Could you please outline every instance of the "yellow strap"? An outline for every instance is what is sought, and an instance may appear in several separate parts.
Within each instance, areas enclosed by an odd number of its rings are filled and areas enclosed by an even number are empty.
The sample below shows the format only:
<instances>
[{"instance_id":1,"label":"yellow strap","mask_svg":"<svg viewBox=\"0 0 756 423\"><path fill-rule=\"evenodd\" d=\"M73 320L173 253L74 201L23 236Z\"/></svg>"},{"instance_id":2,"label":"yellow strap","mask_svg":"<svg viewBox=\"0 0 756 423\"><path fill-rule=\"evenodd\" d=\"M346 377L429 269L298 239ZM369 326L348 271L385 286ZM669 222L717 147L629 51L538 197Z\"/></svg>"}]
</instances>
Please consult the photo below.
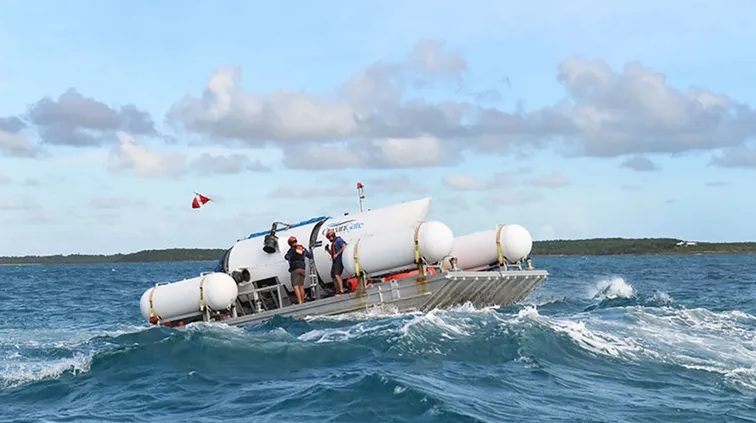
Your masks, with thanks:
<instances>
[{"instance_id":1,"label":"yellow strap","mask_svg":"<svg viewBox=\"0 0 756 423\"><path fill-rule=\"evenodd\" d=\"M360 268L359 255L359 246L361 239L358 239L355 243L354 251L353 252L353 256L355 264L355 270L356 276L358 280L359 286L357 292L357 296L359 297L363 295L366 289L365 278Z\"/></svg>"},{"instance_id":2,"label":"yellow strap","mask_svg":"<svg viewBox=\"0 0 756 423\"><path fill-rule=\"evenodd\" d=\"M359 258L359 244L361 240L362 239L358 239L355 243L354 249L353 252L353 257L355 265L355 273L358 278L360 278L361 274Z\"/></svg>"},{"instance_id":3,"label":"yellow strap","mask_svg":"<svg viewBox=\"0 0 756 423\"><path fill-rule=\"evenodd\" d=\"M426 222L422 222L416 226L414 232L414 239L415 259L415 263L421 276L425 276L424 269L422 265L421 256L419 246L419 233L420 227Z\"/></svg>"},{"instance_id":4,"label":"yellow strap","mask_svg":"<svg viewBox=\"0 0 756 423\"><path fill-rule=\"evenodd\" d=\"M204 274L201 278L199 286L200 294L200 311L203 312L205 311L204 290L204 286L205 276Z\"/></svg>"},{"instance_id":5,"label":"yellow strap","mask_svg":"<svg viewBox=\"0 0 756 423\"><path fill-rule=\"evenodd\" d=\"M151 318L155 316L154 309L154 305L153 300L154 294L156 290L156 287L153 287L150 293L149 300L149 308L150 318Z\"/></svg>"},{"instance_id":6,"label":"yellow strap","mask_svg":"<svg viewBox=\"0 0 756 423\"><path fill-rule=\"evenodd\" d=\"M504 264L504 260L500 239L501 230L503 229L505 225L498 225L495 237L497 248L498 259L498 263L500 266Z\"/></svg>"},{"instance_id":7,"label":"yellow strap","mask_svg":"<svg viewBox=\"0 0 756 423\"><path fill-rule=\"evenodd\" d=\"M421 263L420 262L420 258L419 241L419 230L423 223L422 221L421 223L416 226L414 232L414 241L415 255L415 259L414 263L417 264Z\"/></svg>"}]
</instances>

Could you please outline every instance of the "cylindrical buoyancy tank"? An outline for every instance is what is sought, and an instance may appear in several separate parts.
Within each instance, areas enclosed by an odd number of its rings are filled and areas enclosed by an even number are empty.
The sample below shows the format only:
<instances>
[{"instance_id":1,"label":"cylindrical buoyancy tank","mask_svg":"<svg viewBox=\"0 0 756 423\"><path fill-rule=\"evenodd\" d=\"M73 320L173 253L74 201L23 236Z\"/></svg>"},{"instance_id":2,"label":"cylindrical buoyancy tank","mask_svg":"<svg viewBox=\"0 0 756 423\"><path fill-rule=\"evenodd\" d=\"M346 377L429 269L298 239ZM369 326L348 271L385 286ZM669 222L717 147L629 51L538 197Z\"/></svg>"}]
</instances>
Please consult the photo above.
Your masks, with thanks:
<instances>
[{"instance_id":1,"label":"cylindrical buoyancy tank","mask_svg":"<svg viewBox=\"0 0 756 423\"><path fill-rule=\"evenodd\" d=\"M501 247L502 255L509 263L514 263L529 256L533 242L529 232L519 224L501 225L496 229L476 232L455 238L453 250L450 256L457 258L457 268L464 270L472 270L487 266L498 261L497 234ZM443 264L445 269L449 269L451 266L448 259L445 259Z\"/></svg>"},{"instance_id":2,"label":"cylindrical buoyancy tank","mask_svg":"<svg viewBox=\"0 0 756 423\"><path fill-rule=\"evenodd\" d=\"M351 275L355 275L358 262L360 270L375 275L384 274L391 271L412 267L415 263L415 241L417 240L420 255L426 262L431 263L439 262L453 250L454 235L449 227L441 222L433 221L424 221L417 224L414 229L397 230L386 233L360 238L348 244L343 254L343 262L345 271Z\"/></svg>"},{"instance_id":3,"label":"cylindrical buoyancy tank","mask_svg":"<svg viewBox=\"0 0 756 423\"><path fill-rule=\"evenodd\" d=\"M177 318L184 318L191 315L200 313L201 302L211 309L216 311L223 310L231 306L238 296L238 286L229 274L216 272L203 275L193 278L165 284L160 284L145 291L140 300L141 313L146 320L150 321L150 301L152 301L152 313L164 321L170 321Z\"/></svg>"}]
</instances>

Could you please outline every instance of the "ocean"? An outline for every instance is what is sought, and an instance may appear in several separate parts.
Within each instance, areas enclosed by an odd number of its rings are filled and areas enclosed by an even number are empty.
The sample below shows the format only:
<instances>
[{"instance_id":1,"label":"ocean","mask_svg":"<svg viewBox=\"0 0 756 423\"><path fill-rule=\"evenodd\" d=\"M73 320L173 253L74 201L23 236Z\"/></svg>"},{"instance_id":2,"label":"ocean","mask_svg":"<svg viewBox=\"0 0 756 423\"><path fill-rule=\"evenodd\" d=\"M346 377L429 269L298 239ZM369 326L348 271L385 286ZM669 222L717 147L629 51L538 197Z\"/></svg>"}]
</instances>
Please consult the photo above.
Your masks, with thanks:
<instances>
[{"instance_id":1,"label":"ocean","mask_svg":"<svg viewBox=\"0 0 756 423\"><path fill-rule=\"evenodd\" d=\"M194 324L178 329L149 328L139 311L140 295L156 282L176 280L212 270L214 263L178 263L0 266L0 421L13 422L495 422L756 422L756 255L535 257L534 264L551 272L546 283L523 302L510 307L477 309L466 306L426 313L361 312L335 317L279 318L246 327Z\"/></svg>"}]
</instances>

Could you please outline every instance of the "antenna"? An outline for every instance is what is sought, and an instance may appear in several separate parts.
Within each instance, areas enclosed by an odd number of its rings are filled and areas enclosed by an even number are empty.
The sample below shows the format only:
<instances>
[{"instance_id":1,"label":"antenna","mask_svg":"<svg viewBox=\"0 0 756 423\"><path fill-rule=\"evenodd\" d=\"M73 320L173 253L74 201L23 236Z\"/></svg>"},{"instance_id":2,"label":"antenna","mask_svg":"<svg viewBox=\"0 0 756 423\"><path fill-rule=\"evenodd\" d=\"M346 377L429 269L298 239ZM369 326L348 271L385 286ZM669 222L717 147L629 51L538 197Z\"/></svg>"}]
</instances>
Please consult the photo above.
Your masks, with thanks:
<instances>
[{"instance_id":1,"label":"antenna","mask_svg":"<svg viewBox=\"0 0 756 423\"><path fill-rule=\"evenodd\" d=\"M363 185L361 182L357 182L357 188L359 196L359 206L360 212L363 212L363 202L365 197L364 194L363 189Z\"/></svg>"}]
</instances>

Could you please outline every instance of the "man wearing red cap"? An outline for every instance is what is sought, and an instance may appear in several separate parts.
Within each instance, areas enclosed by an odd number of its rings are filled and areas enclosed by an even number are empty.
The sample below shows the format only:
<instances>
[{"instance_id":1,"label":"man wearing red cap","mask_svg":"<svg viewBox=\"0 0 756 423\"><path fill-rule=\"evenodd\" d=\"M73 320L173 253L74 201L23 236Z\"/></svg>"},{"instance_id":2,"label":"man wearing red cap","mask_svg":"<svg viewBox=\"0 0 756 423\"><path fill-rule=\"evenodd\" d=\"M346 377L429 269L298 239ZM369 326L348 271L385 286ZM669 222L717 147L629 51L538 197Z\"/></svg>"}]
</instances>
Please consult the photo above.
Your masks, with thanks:
<instances>
[{"instance_id":1,"label":"man wearing red cap","mask_svg":"<svg viewBox=\"0 0 756 423\"><path fill-rule=\"evenodd\" d=\"M304 282L306 274L305 270L306 266L304 257L312 259L313 258L312 253L303 246L297 242L297 238L292 236L287 240L290 247L285 255L285 259L289 262L289 269L291 280L291 284L293 287L299 304L304 303Z\"/></svg>"},{"instance_id":2,"label":"man wearing red cap","mask_svg":"<svg viewBox=\"0 0 756 423\"><path fill-rule=\"evenodd\" d=\"M329 229L326 233L326 237L331 243L330 245L326 245L326 251L328 251L332 258L331 276L334 279L336 294L343 294L343 286L341 276L344 269L342 258L342 254L347 244L342 238L337 236L334 231Z\"/></svg>"}]
</instances>

